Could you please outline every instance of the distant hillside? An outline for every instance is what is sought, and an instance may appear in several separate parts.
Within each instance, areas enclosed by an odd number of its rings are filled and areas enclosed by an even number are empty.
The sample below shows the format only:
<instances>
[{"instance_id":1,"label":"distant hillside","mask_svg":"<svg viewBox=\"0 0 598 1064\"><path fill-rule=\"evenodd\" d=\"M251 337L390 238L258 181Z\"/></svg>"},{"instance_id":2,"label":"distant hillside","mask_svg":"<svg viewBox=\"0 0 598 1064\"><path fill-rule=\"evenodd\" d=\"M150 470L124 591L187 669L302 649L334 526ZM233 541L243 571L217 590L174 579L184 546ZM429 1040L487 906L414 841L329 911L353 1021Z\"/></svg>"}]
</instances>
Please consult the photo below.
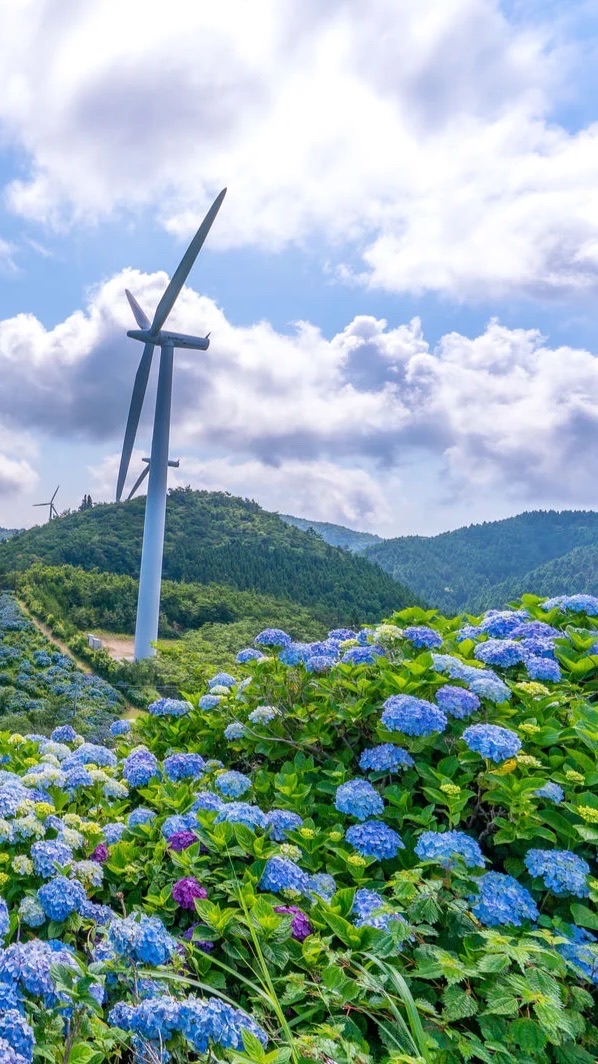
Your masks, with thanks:
<instances>
[{"instance_id":1,"label":"distant hillside","mask_svg":"<svg viewBox=\"0 0 598 1064\"><path fill-rule=\"evenodd\" d=\"M324 543L320 538L287 525L277 515L266 512L254 502L222 493L199 492L179 488L168 494L164 563L164 579L202 584L217 583L271 595L309 607L313 615L337 623L376 620L395 609L414 603L415 596L370 562ZM99 505L38 526L0 544L0 579L12 571L25 569L37 562L53 566L66 564L132 576L138 576L141 548L145 501L143 497L125 503Z\"/></svg>"},{"instance_id":2,"label":"distant hillside","mask_svg":"<svg viewBox=\"0 0 598 1064\"><path fill-rule=\"evenodd\" d=\"M504 520L473 525L433 537L411 536L394 538L366 548L362 555L375 562L427 602L448 613L475 612L481 608L497 607L525 592L541 594L568 593L584 590L590 577L583 569L582 561L576 554L576 548L588 548L588 556L594 557L593 548L598 552L598 513L591 511L534 511Z\"/></svg>"},{"instance_id":3,"label":"distant hillside","mask_svg":"<svg viewBox=\"0 0 598 1064\"><path fill-rule=\"evenodd\" d=\"M0 541L7 539L16 534L16 533L21 530L15 529L0 528Z\"/></svg>"},{"instance_id":4,"label":"distant hillside","mask_svg":"<svg viewBox=\"0 0 598 1064\"><path fill-rule=\"evenodd\" d=\"M314 521L280 513L281 520L304 531L312 530L328 544L346 549L355 553L360 553L367 547L374 544L384 542L382 538L371 533L356 531L343 526L325 522Z\"/></svg>"},{"instance_id":5,"label":"distant hillside","mask_svg":"<svg viewBox=\"0 0 598 1064\"><path fill-rule=\"evenodd\" d=\"M578 547L563 555L529 572L522 578L513 578L492 586L472 599L475 612L479 612L498 603L505 603L518 598L525 592L531 592L540 596L552 596L564 593L584 593L598 596L598 543L593 545Z\"/></svg>"}]
</instances>

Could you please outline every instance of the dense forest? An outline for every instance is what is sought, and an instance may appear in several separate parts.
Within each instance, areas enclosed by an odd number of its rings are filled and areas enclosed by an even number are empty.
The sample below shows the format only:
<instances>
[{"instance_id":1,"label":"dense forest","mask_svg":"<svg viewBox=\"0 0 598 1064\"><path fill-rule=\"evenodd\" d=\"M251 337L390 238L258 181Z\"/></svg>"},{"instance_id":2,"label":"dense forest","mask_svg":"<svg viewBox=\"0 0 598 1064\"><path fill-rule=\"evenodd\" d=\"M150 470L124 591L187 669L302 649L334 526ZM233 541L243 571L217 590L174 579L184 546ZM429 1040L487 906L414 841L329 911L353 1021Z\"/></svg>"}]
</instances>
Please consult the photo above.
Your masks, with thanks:
<instances>
[{"instance_id":1,"label":"dense forest","mask_svg":"<svg viewBox=\"0 0 598 1064\"><path fill-rule=\"evenodd\" d=\"M589 575L580 556L568 557L577 548L588 548L588 555L595 556L591 548L598 550L598 513L591 511L534 511L504 520L473 525L432 537L415 536L397 537L366 548L362 555L378 564L428 603L448 613L477 612L484 608L498 607L528 591L538 594L568 593L590 590Z\"/></svg>"},{"instance_id":2,"label":"dense forest","mask_svg":"<svg viewBox=\"0 0 598 1064\"><path fill-rule=\"evenodd\" d=\"M356 531L346 527L326 522L313 521L285 514L280 514L281 519L285 522L304 531L313 531L328 544L358 553L362 551L367 547L384 541L381 537L372 533Z\"/></svg>"},{"instance_id":3,"label":"dense forest","mask_svg":"<svg viewBox=\"0 0 598 1064\"><path fill-rule=\"evenodd\" d=\"M186 488L171 491L168 498L163 573L165 580L189 583L226 585L242 591L254 591L309 607L318 617L338 623L351 623L359 616L365 621L376 620L394 610L414 603L413 594L367 560L326 544L318 535L289 526L276 515L264 511L256 503L223 493L199 492ZM145 501L143 497L125 503L100 505L59 518L23 532L0 544L0 580L8 586L11 573L38 563L49 566L68 565L131 576L139 572Z\"/></svg>"},{"instance_id":4,"label":"dense forest","mask_svg":"<svg viewBox=\"0 0 598 1064\"><path fill-rule=\"evenodd\" d=\"M0 527L0 541L7 539L16 534L18 530L14 529L9 529Z\"/></svg>"}]
</instances>

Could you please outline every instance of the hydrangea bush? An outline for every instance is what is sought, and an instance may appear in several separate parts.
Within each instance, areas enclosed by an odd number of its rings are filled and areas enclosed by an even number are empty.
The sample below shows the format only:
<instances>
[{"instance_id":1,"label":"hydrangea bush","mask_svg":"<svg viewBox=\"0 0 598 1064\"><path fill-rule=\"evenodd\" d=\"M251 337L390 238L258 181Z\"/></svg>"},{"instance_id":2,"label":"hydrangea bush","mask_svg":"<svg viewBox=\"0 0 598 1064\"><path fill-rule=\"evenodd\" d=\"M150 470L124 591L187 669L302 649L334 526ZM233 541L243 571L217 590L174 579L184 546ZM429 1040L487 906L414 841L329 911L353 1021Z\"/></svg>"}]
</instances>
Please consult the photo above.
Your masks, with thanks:
<instances>
[{"instance_id":1,"label":"hydrangea bush","mask_svg":"<svg viewBox=\"0 0 598 1064\"><path fill-rule=\"evenodd\" d=\"M281 630L267 629L257 637L258 655L242 653L236 675L218 673L200 690L154 703L126 729L116 723L106 731L106 743L90 742L68 723L57 727L50 738L37 734L0 734L0 1061L72 1064L251 1061L255 1064L451 1064L469 1060L501 1064L593 1064L598 1055L594 997L598 979L597 863L598 819L597 603L585 596L544 602L528 596L516 609L450 620L419 609L405 610L375 629L336 629L316 644L297 644ZM538 660L558 665L542 682L535 677ZM0 651L18 631L4 627ZM51 668L42 656L31 668Z\"/></svg>"}]
</instances>

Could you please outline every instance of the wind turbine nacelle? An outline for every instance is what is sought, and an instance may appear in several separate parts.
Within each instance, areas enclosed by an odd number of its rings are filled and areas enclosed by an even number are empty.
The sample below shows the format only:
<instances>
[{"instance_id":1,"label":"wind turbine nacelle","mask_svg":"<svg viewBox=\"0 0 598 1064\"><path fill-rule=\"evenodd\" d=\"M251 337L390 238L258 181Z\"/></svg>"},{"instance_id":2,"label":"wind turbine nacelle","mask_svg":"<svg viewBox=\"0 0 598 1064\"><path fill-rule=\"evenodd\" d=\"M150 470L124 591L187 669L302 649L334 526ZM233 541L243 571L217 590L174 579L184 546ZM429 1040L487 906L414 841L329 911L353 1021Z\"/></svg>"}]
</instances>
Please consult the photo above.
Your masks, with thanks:
<instances>
[{"instance_id":1,"label":"wind turbine nacelle","mask_svg":"<svg viewBox=\"0 0 598 1064\"><path fill-rule=\"evenodd\" d=\"M162 331L156 336L152 335L149 330L128 330L127 336L145 343L151 343L159 347L170 346L177 348L182 348L200 350L207 350L209 346L209 336L203 337L197 337L179 333L167 331Z\"/></svg>"}]
</instances>

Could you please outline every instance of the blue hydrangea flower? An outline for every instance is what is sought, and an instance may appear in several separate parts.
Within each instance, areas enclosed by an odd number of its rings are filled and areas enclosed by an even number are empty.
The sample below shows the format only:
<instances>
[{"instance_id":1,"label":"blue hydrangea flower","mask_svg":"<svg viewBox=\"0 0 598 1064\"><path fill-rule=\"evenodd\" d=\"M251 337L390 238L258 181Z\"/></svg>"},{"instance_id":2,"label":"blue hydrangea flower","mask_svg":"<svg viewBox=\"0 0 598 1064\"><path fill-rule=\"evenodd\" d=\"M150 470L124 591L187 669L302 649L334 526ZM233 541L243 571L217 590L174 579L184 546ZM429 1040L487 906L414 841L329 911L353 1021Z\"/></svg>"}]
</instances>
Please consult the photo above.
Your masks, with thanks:
<instances>
[{"instance_id":1,"label":"blue hydrangea flower","mask_svg":"<svg viewBox=\"0 0 598 1064\"><path fill-rule=\"evenodd\" d=\"M251 789L252 784L250 779L242 773L232 770L224 772L217 776L214 784L217 789L227 797L234 798L238 798Z\"/></svg>"},{"instance_id":2,"label":"blue hydrangea flower","mask_svg":"<svg viewBox=\"0 0 598 1064\"><path fill-rule=\"evenodd\" d=\"M120 822L104 824L102 828L106 843L110 845L117 843L121 839L126 827L124 823Z\"/></svg>"},{"instance_id":3,"label":"blue hydrangea flower","mask_svg":"<svg viewBox=\"0 0 598 1064\"><path fill-rule=\"evenodd\" d=\"M312 654L311 643L297 642L293 641L282 649L278 656L280 661L284 664L290 666L296 666L309 659Z\"/></svg>"},{"instance_id":4,"label":"blue hydrangea flower","mask_svg":"<svg viewBox=\"0 0 598 1064\"><path fill-rule=\"evenodd\" d=\"M368 645L370 638L374 636L375 632L375 628L369 627L365 627L358 632L356 637L359 644L363 646Z\"/></svg>"},{"instance_id":5,"label":"blue hydrangea flower","mask_svg":"<svg viewBox=\"0 0 598 1064\"><path fill-rule=\"evenodd\" d=\"M344 664L351 664L355 665L366 664L373 664L379 657L384 656L383 648L373 645L368 646L360 646L350 648L343 653L340 661Z\"/></svg>"},{"instance_id":6,"label":"blue hydrangea flower","mask_svg":"<svg viewBox=\"0 0 598 1064\"><path fill-rule=\"evenodd\" d=\"M0 897L0 939L4 939L8 933L10 924L8 908L4 898Z\"/></svg>"},{"instance_id":7,"label":"blue hydrangea flower","mask_svg":"<svg viewBox=\"0 0 598 1064\"><path fill-rule=\"evenodd\" d=\"M358 853L364 857L371 857L381 860L393 858L398 854L399 850L404 848L404 843L397 833L380 820L369 820L364 823L352 826L345 833L346 841L356 849Z\"/></svg>"},{"instance_id":8,"label":"blue hydrangea flower","mask_svg":"<svg viewBox=\"0 0 598 1064\"><path fill-rule=\"evenodd\" d=\"M63 725L54 729L51 733L50 738L56 742L63 743L69 743L74 741L77 737L77 733L71 725Z\"/></svg>"},{"instance_id":9,"label":"blue hydrangea flower","mask_svg":"<svg viewBox=\"0 0 598 1064\"><path fill-rule=\"evenodd\" d=\"M33 1029L17 1009L11 1008L0 1014L0 1040L12 1048L13 1053L5 1054L5 1061L9 1064L20 1064L21 1061L30 1062L33 1056L34 1038Z\"/></svg>"},{"instance_id":10,"label":"blue hydrangea flower","mask_svg":"<svg viewBox=\"0 0 598 1064\"><path fill-rule=\"evenodd\" d=\"M515 756L521 748L521 742L518 736L510 730L502 727L483 723L470 726L464 731L462 737L472 751L476 752L488 759L498 763Z\"/></svg>"},{"instance_id":11,"label":"blue hydrangea flower","mask_svg":"<svg viewBox=\"0 0 598 1064\"><path fill-rule=\"evenodd\" d=\"M267 817L258 806L244 802L233 801L227 804L222 804L215 819L215 823L226 822L243 824L248 827L253 828L258 827L265 830L268 824Z\"/></svg>"},{"instance_id":12,"label":"blue hydrangea flower","mask_svg":"<svg viewBox=\"0 0 598 1064\"><path fill-rule=\"evenodd\" d=\"M387 931L391 921L398 920L403 921L404 919L398 912L394 911L386 900L376 891L360 887L355 893L353 902L352 911L355 917L354 922L356 927L368 926Z\"/></svg>"},{"instance_id":13,"label":"blue hydrangea flower","mask_svg":"<svg viewBox=\"0 0 598 1064\"><path fill-rule=\"evenodd\" d=\"M36 842L31 847L30 852L36 874L42 878L49 879L55 876L58 870L62 870L73 861L73 853L70 847L58 840L45 840Z\"/></svg>"},{"instance_id":14,"label":"blue hydrangea flower","mask_svg":"<svg viewBox=\"0 0 598 1064\"><path fill-rule=\"evenodd\" d=\"M481 698L484 698L495 704L499 704L505 701L509 701L512 696L512 692L501 679L489 670L480 670L472 668L465 678L469 684L470 690Z\"/></svg>"},{"instance_id":15,"label":"blue hydrangea flower","mask_svg":"<svg viewBox=\"0 0 598 1064\"><path fill-rule=\"evenodd\" d=\"M124 761L122 770L123 776L131 787L142 787L147 785L151 779L160 777L160 771L156 757L145 747L141 746L134 749Z\"/></svg>"},{"instance_id":16,"label":"blue hydrangea flower","mask_svg":"<svg viewBox=\"0 0 598 1064\"><path fill-rule=\"evenodd\" d=\"M46 921L46 915L43 909L37 900L37 898L30 895L25 895L22 899L19 905L18 912L19 919L28 926L33 928L41 926Z\"/></svg>"},{"instance_id":17,"label":"blue hydrangea flower","mask_svg":"<svg viewBox=\"0 0 598 1064\"><path fill-rule=\"evenodd\" d=\"M474 651L474 657L485 664L496 665L508 668L523 662L524 658L524 652L520 643L516 641L505 639L490 639L477 645Z\"/></svg>"},{"instance_id":18,"label":"blue hydrangea flower","mask_svg":"<svg viewBox=\"0 0 598 1064\"><path fill-rule=\"evenodd\" d=\"M579 928L574 925L569 925L568 929L563 929L563 936L569 940L556 946L557 951L576 969L577 973L587 980L598 985L598 941L595 935L583 928Z\"/></svg>"},{"instance_id":19,"label":"blue hydrangea flower","mask_svg":"<svg viewBox=\"0 0 598 1064\"><path fill-rule=\"evenodd\" d=\"M127 819L127 827L132 828L151 822L156 816L156 812L149 808L143 807L139 807L130 813Z\"/></svg>"},{"instance_id":20,"label":"blue hydrangea flower","mask_svg":"<svg viewBox=\"0 0 598 1064\"><path fill-rule=\"evenodd\" d=\"M431 649L440 647L443 641L441 636L433 629L427 626L419 625L421 626L412 626L408 627L403 630L403 636L413 644L417 648L422 648Z\"/></svg>"},{"instance_id":21,"label":"blue hydrangea flower","mask_svg":"<svg viewBox=\"0 0 598 1064\"><path fill-rule=\"evenodd\" d=\"M291 890L304 895L309 894L311 885L310 878L296 863L287 858L275 856L268 859L258 886L263 890L278 893L284 890Z\"/></svg>"},{"instance_id":22,"label":"blue hydrangea flower","mask_svg":"<svg viewBox=\"0 0 598 1064\"><path fill-rule=\"evenodd\" d=\"M211 688L217 686L232 687L236 685L236 679L231 675L225 672L219 672L208 681L208 687Z\"/></svg>"},{"instance_id":23,"label":"blue hydrangea flower","mask_svg":"<svg viewBox=\"0 0 598 1064\"><path fill-rule=\"evenodd\" d=\"M246 733L246 728L241 722L235 721L227 726L224 731L224 736L227 741L232 741L243 738Z\"/></svg>"},{"instance_id":24,"label":"blue hydrangea flower","mask_svg":"<svg viewBox=\"0 0 598 1064\"><path fill-rule=\"evenodd\" d=\"M289 810L273 809L266 816L268 826L271 838L278 842L283 842L286 837L288 831L294 830L302 826L303 820L297 813Z\"/></svg>"},{"instance_id":25,"label":"blue hydrangea flower","mask_svg":"<svg viewBox=\"0 0 598 1064\"><path fill-rule=\"evenodd\" d=\"M564 800L564 791L559 785L553 782L548 782L534 792L534 796L546 798L558 804Z\"/></svg>"},{"instance_id":26,"label":"blue hydrangea flower","mask_svg":"<svg viewBox=\"0 0 598 1064\"><path fill-rule=\"evenodd\" d=\"M546 600L539 607L544 611L549 611L555 608L559 608L563 612L569 611L579 613L584 613L588 616L598 616L598 598L591 595L581 594L575 595L561 595Z\"/></svg>"},{"instance_id":27,"label":"blue hydrangea flower","mask_svg":"<svg viewBox=\"0 0 598 1064\"><path fill-rule=\"evenodd\" d=\"M202 790L196 794L195 800L191 808L191 812L206 811L217 811L223 808L224 803L221 797L214 792L207 790Z\"/></svg>"},{"instance_id":28,"label":"blue hydrangea flower","mask_svg":"<svg viewBox=\"0 0 598 1064\"><path fill-rule=\"evenodd\" d=\"M519 628L521 624L528 616L527 611L523 610L512 611L510 610L501 611L495 610L488 610L479 626L480 631L491 637L502 638L513 636L515 631Z\"/></svg>"},{"instance_id":29,"label":"blue hydrangea flower","mask_svg":"<svg viewBox=\"0 0 598 1064\"><path fill-rule=\"evenodd\" d=\"M154 966L163 965L171 958L176 948L176 941L168 932L159 918L136 914L125 918L114 917L107 929L109 943L118 955L127 957L133 961Z\"/></svg>"},{"instance_id":30,"label":"blue hydrangea flower","mask_svg":"<svg viewBox=\"0 0 598 1064\"><path fill-rule=\"evenodd\" d=\"M198 1054L206 1054L210 1041L227 1049L244 1050L242 1031L248 1031L265 1046L267 1042L267 1035L252 1018L242 1011L217 998L199 999L190 994L180 1005L180 1031Z\"/></svg>"},{"instance_id":31,"label":"blue hydrangea flower","mask_svg":"<svg viewBox=\"0 0 598 1064\"><path fill-rule=\"evenodd\" d=\"M481 923L488 927L504 925L520 926L526 920L537 921L539 914L536 904L531 894L512 876L494 872L487 872L478 881L478 895L472 908L473 913Z\"/></svg>"},{"instance_id":32,"label":"blue hydrangea flower","mask_svg":"<svg viewBox=\"0 0 598 1064\"><path fill-rule=\"evenodd\" d=\"M455 718L460 719L466 718L478 710L480 706L480 700L476 694L464 688L450 685L445 685L436 691L436 701L443 712Z\"/></svg>"},{"instance_id":33,"label":"blue hydrangea flower","mask_svg":"<svg viewBox=\"0 0 598 1064\"><path fill-rule=\"evenodd\" d=\"M339 628L329 631L328 638L341 642L356 638L356 633L354 630L346 628Z\"/></svg>"},{"instance_id":34,"label":"blue hydrangea flower","mask_svg":"<svg viewBox=\"0 0 598 1064\"><path fill-rule=\"evenodd\" d=\"M198 702L198 706L201 710L208 711L216 708L222 699L222 695L209 694L201 696Z\"/></svg>"},{"instance_id":35,"label":"blue hydrangea flower","mask_svg":"<svg viewBox=\"0 0 598 1064\"><path fill-rule=\"evenodd\" d=\"M520 645L524 653L526 659L531 656L555 660L555 651L553 639L543 636L527 636L521 639ZM561 637L561 632L556 634Z\"/></svg>"},{"instance_id":36,"label":"blue hydrangea flower","mask_svg":"<svg viewBox=\"0 0 598 1064\"><path fill-rule=\"evenodd\" d=\"M282 630L274 628L266 628L257 635L254 641L257 646L262 646L283 647L289 645L292 641L290 636Z\"/></svg>"},{"instance_id":37,"label":"blue hydrangea flower","mask_svg":"<svg viewBox=\"0 0 598 1064\"><path fill-rule=\"evenodd\" d=\"M253 660L261 660L265 656L260 652L253 648L244 648L237 653L236 660L238 663L243 664Z\"/></svg>"},{"instance_id":38,"label":"blue hydrangea flower","mask_svg":"<svg viewBox=\"0 0 598 1064\"><path fill-rule=\"evenodd\" d=\"M318 873L310 877L310 894L322 898L327 901L330 901L336 891L336 883L332 875L325 873Z\"/></svg>"},{"instance_id":39,"label":"blue hydrangea flower","mask_svg":"<svg viewBox=\"0 0 598 1064\"><path fill-rule=\"evenodd\" d=\"M153 716L161 717L162 716L170 716L179 717L187 714L192 710L192 706L188 701L169 698L161 698L148 706L148 712Z\"/></svg>"},{"instance_id":40,"label":"blue hydrangea flower","mask_svg":"<svg viewBox=\"0 0 598 1064\"><path fill-rule=\"evenodd\" d=\"M430 861L450 868L454 863L454 857L461 857L466 865L471 868L484 867L485 861L478 843L464 832L452 830L442 832L426 831L420 834L415 849L416 854L421 860Z\"/></svg>"},{"instance_id":41,"label":"blue hydrangea flower","mask_svg":"<svg viewBox=\"0 0 598 1064\"><path fill-rule=\"evenodd\" d=\"M174 782L184 779L193 778L198 778L203 775L206 769L205 760L198 753L177 753L167 757L164 761L164 772L168 779Z\"/></svg>"},{"instance_id":42,"label":"blue hydrangea flower","mask_svg":"<svg viewBox=\"0 0 598 1064\"><path fill-rule=\"evenodd\" d=\"M109 728L109 732L111 736L116 737L130 732L132 727L131 722L128 720L123 719L113 721Z\"/></svg>"},{"instance_id":43,"label":"blue hydrangea flower","mask_svg":"<svg viewBox=\"0 0 598 1064\"><path fill-rule=\"evenodd\" d=\"M363 751L360 757L359 766L363 771L386 772L393 772L406 769L414 766L414 760L406 750L392 743L384 743Z\"/></svg>"},{"instance_id":44,"label":"blue hydrangea flower","mask_svg":"<svg viewBox=\"0 0 598 1064\"><path fill-rule=\"evenodd\" d=\"M383 813L384 803L380 795L368 781L360 779L353 779L337 787L335 799L335 808L339 811L363 821L374 815Z\"/></svg>"},{"instance_id":45,"label":"blue hydrangea flower","mask_svg":"<svg viewBox=\"0 0 598 1064\"><path fill-rule=\"evenodd\" d=\"M37 892L37 898L47 917L55 922L62 922L70 915L75 912L88 900L84 889L78 881L69 879L61 875L47 881Z\"/></svg>"},{"instance_id":46,"label":"blue hydrangea flower","mask_svg":"<svg viewBox=\"0 0 598 1064\"><path fill-rule=\"evenodd\" d=\"M381 717L382 724L390 731L399 731L412 736L425 736L444 731L448 723L446 716L439 707L428 701L408 695L401 694L390 696L384 703L384 710Z\"/></svg>"},{"instance_id":47,"label":"blue hydrangea flower","mask_svg":"<svg viewBox=\"0 0 598 1064\"><path fill-rule=\"evenodd\" d=\"M547 657L529 656L525 662L528 674L532 680L541 681L559 682L561 678L561 671L558 662Z\"/></svg>"},{"instance_id":48,"label":"blue hydrangea flower","mask_svg":"<svg viewBox=\"0 0 598 1064\"><path fill-rule=\"evenodd\" d=\"M71 755L69 759L62 764L65 770L77 764L92 764L101 767L116 767L118 760L114 752L104 745L87 742L83 742Z\"/></svg>"},{"instance_id":49,"label":"blue hydrangea flower","mask_svg":"<svg viewBox=\"0 0 598 1064\"><path fill-rule=\"evenodd\" d=\"M304 663L307 671L313 673L320 673L325 672L332 668L336 663L336 657L330 654L313 654Z\"/></svg>"},{"instance_id":50,"label":"blue hydrangea flower","mask_svg":"<svg viewBox=\"0 0 598 1064\"><path fill-rule=\"evenodd\" d=\"M192 831L197 825L197 820L194 813L192 812L183 815L179 814L173 814L166 818L162 826L161 831L164 838L169 839L174 835L178 833Z\"/></svg>"},{"instance_id":51,"label":"blue hydrangea flower","mask_svg":"<svg viewBox=\"0 0 598 1064\"><path fill-rule=\"evenodd\" d=\"M586 861L569 851L530 849L523 860L530 875L542 879L545 887L557 895L567 895L571 894L581 897L589 896L589 888L587 884L587 879L590 869Z\"/></svg>"}]
</instances>

